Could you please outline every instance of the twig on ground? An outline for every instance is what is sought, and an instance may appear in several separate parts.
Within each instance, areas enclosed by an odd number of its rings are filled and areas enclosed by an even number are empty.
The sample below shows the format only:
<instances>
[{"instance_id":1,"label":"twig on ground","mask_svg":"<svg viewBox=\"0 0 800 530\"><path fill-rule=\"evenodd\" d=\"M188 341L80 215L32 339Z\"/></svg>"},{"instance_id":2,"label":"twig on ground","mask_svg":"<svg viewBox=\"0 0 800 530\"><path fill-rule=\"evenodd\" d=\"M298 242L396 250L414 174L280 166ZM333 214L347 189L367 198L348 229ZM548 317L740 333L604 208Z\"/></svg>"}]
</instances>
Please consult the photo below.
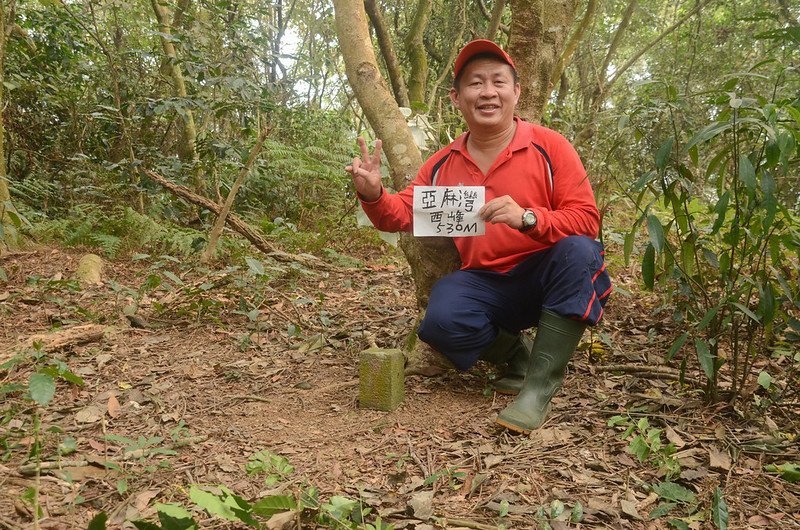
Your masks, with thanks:
<instances>
[{"instance_id":1,"label":"twig on ground","mask_svg":"<svg viewBox=\"0 0 800 530\"><path fill-rule=\"evenodd\" d=\"M674 369L668 367L635 365L631 364L620 364L616 365L612 365L596 366L595 369L600 372L611 372L634 373L640 375L644 375L659 379L680 380L680 372Z\"/></svg>"},{"instance_id":2,"label":"twig on ground","mask_svg":"<svg viewBox=\"0 0 800 530\"><path fill-rule=\"evenodd\" d=\"M497 530L498 526L492 526L465 519L450 518L446 518L447 526L451 526L464 527L476 530Z\"/></svg>"},{"instance_id":3,"label":"twig on ground","mask_svg":"<svg viewBox=\"0 0 800 530\"><path fill-rule=\"evenodd\" d=\"M251 394L245 395L236 395L230 397L234 400L251 401L255 401L267 403L271 403L273 400L259 396Z\"/></svg>"}]
</instances>

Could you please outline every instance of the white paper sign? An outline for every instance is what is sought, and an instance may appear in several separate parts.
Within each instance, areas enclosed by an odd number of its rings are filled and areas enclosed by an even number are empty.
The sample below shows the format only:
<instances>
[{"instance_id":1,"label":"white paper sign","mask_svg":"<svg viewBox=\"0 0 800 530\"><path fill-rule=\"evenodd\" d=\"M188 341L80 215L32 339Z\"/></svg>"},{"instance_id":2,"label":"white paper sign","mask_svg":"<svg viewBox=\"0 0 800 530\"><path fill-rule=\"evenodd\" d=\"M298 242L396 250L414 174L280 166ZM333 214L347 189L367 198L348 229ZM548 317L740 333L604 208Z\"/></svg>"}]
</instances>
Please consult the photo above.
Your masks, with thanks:
<instances>
[{"instance_id":1,"label":"white paper sign","mask_svg":"<svg viewBox=\"0 0 800 530\"><path fill-rule=\"evenodd\" d=\"M478 216L478 210L485 204L485 186L459 186L455 187L439 186L416 186L414 190L413 203L413 236L432 236L457 237L484 235L485 231L485 223Z\"/></svg>"}]
</instances>

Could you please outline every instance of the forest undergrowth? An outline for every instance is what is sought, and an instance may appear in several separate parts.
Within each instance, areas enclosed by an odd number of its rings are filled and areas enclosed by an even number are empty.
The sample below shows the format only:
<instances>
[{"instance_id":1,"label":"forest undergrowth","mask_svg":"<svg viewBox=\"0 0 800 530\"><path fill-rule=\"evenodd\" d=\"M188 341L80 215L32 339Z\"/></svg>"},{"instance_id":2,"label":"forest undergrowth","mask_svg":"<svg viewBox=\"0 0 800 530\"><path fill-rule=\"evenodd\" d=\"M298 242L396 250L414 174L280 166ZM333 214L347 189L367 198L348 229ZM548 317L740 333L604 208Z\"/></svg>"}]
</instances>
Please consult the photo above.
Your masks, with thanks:
<instances>
[{"instance_id":1,"label":"forest undergrowth","mask_svg":"<svg viewBox=\"0 0 800 530\"><path fill-rule=\"evenodd\" d=\"M399 254L373 236L355 233L346 243L305 257L302 263L238 252L206 268L180 256L136 254L107 258L101 281L89 284L74 279L81 257L93 249L48 244L3 256L2 312L0 452L0 528L327 528L402 529L463 528L800 528L797 428L796 360L786 352L767 357L757 369L764 373L736 404L704 401L702 370L664 357L682 331L657 295L641 290L637 273L612 256L612 274L618 288L601 326L585 336L546 426L525 438L498 429L492 420L509 398L491 392L492 367L485 365L466 373L448 371L433 377L407 376L403 405L389 413L358 408L358 353L372 346L401 347L416 315L410 272ZM621 254L622 248L610 242L609 255Z\"/></svg>"}]
</instances>

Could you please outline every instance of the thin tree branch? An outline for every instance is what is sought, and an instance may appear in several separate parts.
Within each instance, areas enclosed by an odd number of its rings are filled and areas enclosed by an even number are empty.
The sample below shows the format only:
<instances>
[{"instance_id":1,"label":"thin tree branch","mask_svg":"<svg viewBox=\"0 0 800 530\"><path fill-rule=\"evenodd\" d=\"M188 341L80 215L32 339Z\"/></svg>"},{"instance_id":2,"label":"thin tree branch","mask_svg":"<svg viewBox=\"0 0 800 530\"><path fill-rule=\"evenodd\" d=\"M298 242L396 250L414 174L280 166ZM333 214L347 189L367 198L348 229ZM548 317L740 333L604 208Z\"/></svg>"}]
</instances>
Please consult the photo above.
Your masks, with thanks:
<instances>
[{"instance_id":1,"label":"thin tree branch","mask_svg":"<svg viewBox=\"0 0 800 530\"><path fill-rule=\"evenodd\" d=\"M649 43L632 56L626 63L616 70L614 75L605 85L606 90L612 85L634 64L648 51L666 37L682 25L704 7L716 0L704 0L684 16L663 32L655 39Z\"/></svg>"},{"instance_id":2,"label":"thin tree branch","mask_svg":"<svg viewBox=\"0 0 800 530\"><path fill-rule=\"evenodd\" d=\"M551 87L560 79L567 65L582 39L593 17L596 10L596 0L589 0L583 17L579 25L571 36L564 49L551 75L550 83Z\"/></svg>"},{"instance_id":3,"label":"thin tree branch","mask_svg":"<svg viewBox=\"0 0 800 530\"><path fill-rule=\"evenodd\" d=\"M390 33L382 14L375 0L364 0L364 4L365 10L375 30L378 43L384 61L395 98L398 104L403 107L410 107L408 91L402 74L402 70L393 45Z\"/></svg>"},{"instance_id":4,"label":"thin tree branch","mask_svg":"<svg viewBox=\"0 0 800 530\"><path fill-rule=\"evenodd\" d=\"M247 160L245 164L241 169L219 213L209 236L209 240L205 250L201 257L201 263L207 263L214 254L218 240L222 233L226 220L239 189L262 149L270 130L268 125L261 132L250 152Z\"/></svg>"},{"instance_id":5,"label":"thin tree branch","mask_svg":"<svg viewBox=\"0 0 800 530\"><path fill-rule=\"evenodd\" d=\"M490 40L494 40L497 32L500 27L502 15L506 4L505 0L495 0L486 34L486 39Z\"/></svg>"}]
</instances>

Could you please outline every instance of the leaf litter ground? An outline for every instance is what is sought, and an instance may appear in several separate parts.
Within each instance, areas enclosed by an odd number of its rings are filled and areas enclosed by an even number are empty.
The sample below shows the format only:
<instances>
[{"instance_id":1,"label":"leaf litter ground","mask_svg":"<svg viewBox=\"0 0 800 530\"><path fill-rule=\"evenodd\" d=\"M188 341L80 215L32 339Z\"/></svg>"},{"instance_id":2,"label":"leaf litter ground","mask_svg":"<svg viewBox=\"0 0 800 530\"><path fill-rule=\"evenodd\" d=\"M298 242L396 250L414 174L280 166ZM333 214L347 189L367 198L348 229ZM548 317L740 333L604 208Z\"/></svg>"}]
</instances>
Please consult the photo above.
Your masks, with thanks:
<instances>
[{"instance_id":1,"label":"leaf litter ground","mask_svg":"<svg viewBox=\"0 0 800 530\"><path fill-rule=\"evenodd\" d=\"M3 395L5 420L0 425L0 528L33 528L30 492L39 482L42 528L84 528L100 510L109 514L109 528L132 528L131 519L156 520L156 502L183 503L206 528L236 528L199 510L187 497L190 484L224 485L250 501L278 492L294 494L310 484L320 489L323 500L338 494L363 501L397 528L539 528L544 520L553 528L667 528L667 520L679 518L691 528L711 528L713 491L720 486L729 514L728 528L800 528L800 492L797 485L765 471L765 465L798 462L796 403L750 422L727 406L709 407L673 380L673 371L663 366L663 353L678 332L668 317L652 316L654 301L641 294L624 269L616 274L616 283L636 296L617 295L610 304L601 330L613 347L594 345L576 354L547 424L529 437L511 435L495 426L492 420L511 398L490 392L491 367L480 366L467 373L449 371L434 377L408 376L404 403L394 412L386 413L358 408L358 352L371 346L400 347L416 317L411 279L402 262L369 267L339 255L317 267L276 264L265 271L273 279L259 282L246 271L202 274L167 262L184 286L166 290L167 282L144 297L135 321L122 314L131 297L121 286L138 289L157 268L152 260L121 260L108 264L105 284L79 288L70 280L82 253L74 249L45 248L5 257L0 264L9 278L0 291L3 363L33 335L89 323L106 325L105 338L50 353L86 382L82 387L60 382L54 400L41 411L41 460L58 462L38 478L23 473L36 446L33 407L19 392ZM262 450L284 457L295 470L272 485L244 470L250 456ZM31 368L21 365L0 372L0 385L25 384ZM668 515L650 521L652 510L674 506ZM652 443L654 436L662 446L674 444L674 455ZM638 432L648 444L629 444ZM676 475L667 482L664 470L671 465Z\"/></svg>"}]
</instances>

